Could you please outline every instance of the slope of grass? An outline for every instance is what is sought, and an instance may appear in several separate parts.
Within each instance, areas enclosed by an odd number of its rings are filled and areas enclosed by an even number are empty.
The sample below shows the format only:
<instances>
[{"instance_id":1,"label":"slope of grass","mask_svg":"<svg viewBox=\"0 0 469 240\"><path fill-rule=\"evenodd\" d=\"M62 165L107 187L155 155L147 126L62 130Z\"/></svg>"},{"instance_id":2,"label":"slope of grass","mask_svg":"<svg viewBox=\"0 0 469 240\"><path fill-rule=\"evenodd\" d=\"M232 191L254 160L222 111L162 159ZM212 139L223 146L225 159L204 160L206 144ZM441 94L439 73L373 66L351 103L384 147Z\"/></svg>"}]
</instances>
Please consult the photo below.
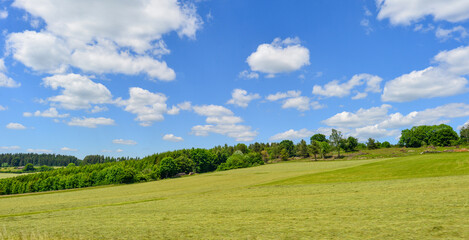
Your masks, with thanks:
<instances>
[{"instance_id":1,"label":"slope of grass","mask_svg":"<svg viewBox=\"0 0 469 240\"><path fill-rule=\"evenodd\" d=\"M339 182L367 181L374 180L400 179L411 178L431 177L438 176L463 175L469 174L469 153L441 153L439 154L429 154L389 159L349 168L326 172L309 174L279 181L278 182L268 183L273 185L284 184L305 184L316 183Z\"/></svg>"},{"instance_id":2,"label":"slope of grass","mask_svg":"<svg viewBox=\"0 0 469 240\"><path fill-rule=\"evenodd\" d=\"M448 239L469 239L469 175L395 179L375 181L337 182L331 181L318 184L286 185L260 185L298 177L364 168L389 161L389 159L373 160L325 162L299 162L275 164L246 169L240 169L146 183L84 189L69 191L0 197L0 239L236 239ZM402 165L414 165L412 157L401 162ZM444 170L446 164L438 165L435 161L434 166ZM427 156L432 160L434 156L426 155L418 161L425 161Z\"/></svg>"},{"instance_id":3,"label":"slope of grass","mask_svg":"<svg viewBox=\"0 0 469 240\"><path fill-rule=\"evenodd\" d=\"M0 179L5 178L7 178L19 176L22 174L16 173L0 173Z\"/></svg>"}]
</instances>

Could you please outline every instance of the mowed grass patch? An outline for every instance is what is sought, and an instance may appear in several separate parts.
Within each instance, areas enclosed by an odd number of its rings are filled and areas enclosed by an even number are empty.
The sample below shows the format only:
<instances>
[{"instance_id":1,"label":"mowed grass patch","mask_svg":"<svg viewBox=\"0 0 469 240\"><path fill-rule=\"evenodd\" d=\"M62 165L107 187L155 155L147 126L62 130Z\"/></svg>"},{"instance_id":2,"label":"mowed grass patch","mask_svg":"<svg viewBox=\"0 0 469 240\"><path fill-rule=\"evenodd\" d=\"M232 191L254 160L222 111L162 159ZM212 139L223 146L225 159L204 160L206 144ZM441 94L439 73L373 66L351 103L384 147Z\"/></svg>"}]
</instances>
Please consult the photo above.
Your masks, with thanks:
<instances>
[{"instance_id":1,"label":"mowed grass patch","mask_svg":"<svg viewBox=\"0 0 469 240\"><path fill-rule=\"evenodd\" d=\"M393 158L348 168L325 172L308 174L269 183L266 185L280 185L303 184L338 182L345 182L368 181L379 180L400 179L444 176L465 175L469 175L469 153L441 153L437 154L427 154L397 158Z\"/></svg>"},{"instance_id":2,"label":"mowed grass patch","mask_svg":"<svg viewBox=\"0 0 469 240\"><path fill-rule=\"evenodd\" d=\"M19 176L22 174L14 173L0 173L0 179L5 178L9 178Z\"/></svg>"},{"instance_id":3,"label":"mowed grass patch","mask_svg":"<svg viewBox=\"0 0 469 240\"><path fill-rule=\"evenodd\" d=\"M443 239L469 239L469 183L469 175L392 180L293 185L273 185L260 187L256 185L309 174L348 168L385 160L362 160L354 161L287 163L275 164L246 169L212 173L140 184L124 185L39 195L30 194L19 197L0 198L0 239L232 239Z\"/></svg>"}]
</instances>

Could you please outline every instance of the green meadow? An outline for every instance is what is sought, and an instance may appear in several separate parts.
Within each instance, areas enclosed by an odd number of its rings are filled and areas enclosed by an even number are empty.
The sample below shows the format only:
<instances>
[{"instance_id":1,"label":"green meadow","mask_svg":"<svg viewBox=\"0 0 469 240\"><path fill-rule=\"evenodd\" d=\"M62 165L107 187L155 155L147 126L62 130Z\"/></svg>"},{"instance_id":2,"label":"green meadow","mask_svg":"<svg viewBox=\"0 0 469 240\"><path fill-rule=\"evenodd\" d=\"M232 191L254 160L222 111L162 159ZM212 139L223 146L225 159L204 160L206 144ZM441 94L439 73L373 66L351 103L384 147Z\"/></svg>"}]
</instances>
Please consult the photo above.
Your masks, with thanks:
<instances>
[{"instance_id":1,"label":"green meadow","mask_svg":"<svg viewBox=\"0 0 469 240\"><path fill-rule=\"evenodd\" d=\"M119 185L51 192L4 196L0 197L0 239L469 239L469 153L440 153L391 158L368 159L364 160L283 162L250 168L211 173L137 184Z\"/></svg>"},{"instance_id":2,"label":"green meadow","mask_svg":"<svg viewBox=\"0 0 469 240\"><path fill-rule=\"evenodd\" d=\"M5 178L9 178L19 176L22 174L16 173L0 173L0 179Z\"/></svg>"}]
</instances>

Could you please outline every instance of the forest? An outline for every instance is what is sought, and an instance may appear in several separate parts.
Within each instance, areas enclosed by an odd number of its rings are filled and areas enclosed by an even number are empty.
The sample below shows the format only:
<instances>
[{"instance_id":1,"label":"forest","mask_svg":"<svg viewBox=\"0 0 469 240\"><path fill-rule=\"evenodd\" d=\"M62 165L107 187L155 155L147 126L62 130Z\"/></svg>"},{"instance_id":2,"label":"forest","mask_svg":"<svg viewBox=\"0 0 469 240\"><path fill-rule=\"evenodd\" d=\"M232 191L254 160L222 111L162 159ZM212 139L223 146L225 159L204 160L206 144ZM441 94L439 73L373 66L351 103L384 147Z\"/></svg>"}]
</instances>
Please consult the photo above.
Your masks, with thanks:
<instances>
[{"instance_id":1,"label":"forest","mask_svg":"<svg viewBox=\"0 0 469 240\"><path fill-rule=\"evenodd\" d=\"M17 156L20 162L38 164L57 164L52 166L64 166L67 162L67 167L0 180L0 195L68 189L103 185L151 181L194 173L201 173L249 167L261 165L275 161L286 160L296 157L301 158L310 158L314 160L330 158L333 151L337 152L337 158L341 158L340 151L351 152L363 149L370 149L398 147L444 146L469 144L468 129L467 125L460 130L460 136L448 125L441 124L433 126L420 126L403 130L399 143L393 146L388 142L381 143L370 137L366 143L359 143L357 138L352 137L344 138L341 132L333 129L329 137L319 133L311 136L309 144L302 140L296 144L289 140L284 140L279 143L253 143L248 145L241 143L234 146L219 146L209 149L192 148L165 152L151 155L142 159L124 158L113 158L96 155L86 156L82 161L75 158L57 155L11 154L4 154L2 159L14 159L6 156ZM49 160L55 157L62 160ZM33 158L41 155L44 158ZM42 159L35 162L31 159ZM6 162L11 165L11 160Z\"/></svg>"}]
</instances>

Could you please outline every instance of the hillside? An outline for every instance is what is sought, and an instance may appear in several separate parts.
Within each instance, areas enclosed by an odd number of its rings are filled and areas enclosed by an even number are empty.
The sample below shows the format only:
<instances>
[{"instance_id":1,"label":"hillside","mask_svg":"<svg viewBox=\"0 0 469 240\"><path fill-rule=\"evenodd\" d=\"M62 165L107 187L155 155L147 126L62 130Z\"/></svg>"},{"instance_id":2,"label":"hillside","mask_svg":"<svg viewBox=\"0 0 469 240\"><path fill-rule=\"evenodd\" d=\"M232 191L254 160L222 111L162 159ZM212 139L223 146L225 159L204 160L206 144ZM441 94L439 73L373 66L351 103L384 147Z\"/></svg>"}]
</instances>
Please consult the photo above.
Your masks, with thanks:
<instances>
[{"instance_id":1,"label":"hillside","mask_svg":"<svg viewBox=\"0 0 469 240\"><path fill-rule=\"evenodd\" d=\"M469 153L442 153L442 154L411 156L400 158L342 161L306 162L290 162L212 173L138 184L110 186L52 192L5 196L0 197L0 238L20 239L156 239L302 239L331 239L423 239L436 238L469 239L469 207L466 202L469 197Z\"/></svg>"}]
</instances>

